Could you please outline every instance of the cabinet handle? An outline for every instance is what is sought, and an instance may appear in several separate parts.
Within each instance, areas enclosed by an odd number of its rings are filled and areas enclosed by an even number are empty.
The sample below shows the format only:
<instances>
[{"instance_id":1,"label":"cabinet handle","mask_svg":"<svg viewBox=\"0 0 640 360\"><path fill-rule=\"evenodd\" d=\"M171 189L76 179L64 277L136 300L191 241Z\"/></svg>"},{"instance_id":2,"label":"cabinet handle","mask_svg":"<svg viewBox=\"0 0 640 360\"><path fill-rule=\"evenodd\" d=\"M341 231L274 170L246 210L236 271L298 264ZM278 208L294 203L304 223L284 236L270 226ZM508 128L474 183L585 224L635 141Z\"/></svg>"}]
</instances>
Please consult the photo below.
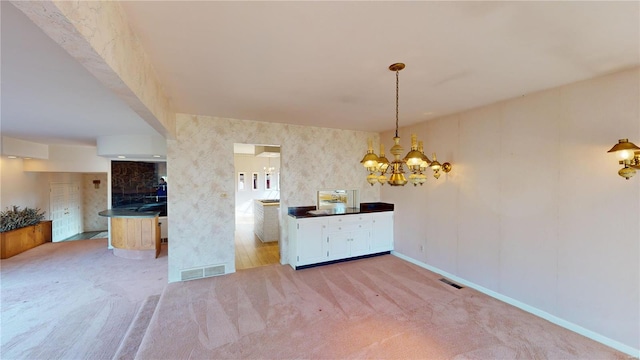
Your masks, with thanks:
<instances>
[{"instance_id":1,"label":"cabinet handle","mask_svg":"<svg viewBox=\"0 0 640 360\"><path fill-rule=\"evenodd\" d=\"M341 227L339 227L338 230L341 230Z\"/></svg>"}]
</instances>

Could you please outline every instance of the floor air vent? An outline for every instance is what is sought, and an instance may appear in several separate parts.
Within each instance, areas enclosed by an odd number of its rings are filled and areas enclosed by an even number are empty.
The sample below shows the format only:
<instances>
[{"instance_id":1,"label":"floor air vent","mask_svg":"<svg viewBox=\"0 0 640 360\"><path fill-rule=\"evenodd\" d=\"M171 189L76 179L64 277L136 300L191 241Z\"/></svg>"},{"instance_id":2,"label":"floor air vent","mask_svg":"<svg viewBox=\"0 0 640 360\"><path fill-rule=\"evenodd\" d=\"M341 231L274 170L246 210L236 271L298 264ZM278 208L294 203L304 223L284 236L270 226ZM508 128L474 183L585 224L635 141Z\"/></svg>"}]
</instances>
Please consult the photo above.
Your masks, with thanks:
<instances>
[{"instance_id":1,"label":"floor air vent","mask_svg":"<svg viewBox=\"0 0 640 360\"><path fill-rule=\"evenodd\" d=\"M451 286L456 288L457 289L462 289L463 287L444 278L441 278L440 281L445 283Z\"/></svg>"},{"instance_id":2,"label":"floor air vent","mask_svg":"<svg viewBox=\"0 0 640 360\"><path fill-rule=\"evenodd\" d=\"M201 268L186 270L181 271L181 281L185 281L209 277L219 275L225 274L225 265L217 265L213 266Z\"/></svg>"}]
</instances>

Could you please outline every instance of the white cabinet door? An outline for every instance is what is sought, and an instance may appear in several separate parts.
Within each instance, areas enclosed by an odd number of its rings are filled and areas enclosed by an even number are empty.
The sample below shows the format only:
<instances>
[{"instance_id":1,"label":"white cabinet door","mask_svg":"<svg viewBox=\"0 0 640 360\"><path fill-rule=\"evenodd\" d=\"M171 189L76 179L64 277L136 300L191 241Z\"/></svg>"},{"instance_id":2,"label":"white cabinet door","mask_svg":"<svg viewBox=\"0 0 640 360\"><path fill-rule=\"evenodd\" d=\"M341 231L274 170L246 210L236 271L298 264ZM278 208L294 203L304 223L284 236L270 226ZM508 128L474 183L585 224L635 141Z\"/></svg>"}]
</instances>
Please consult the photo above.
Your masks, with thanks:
<instances>
[{"instance_id":1,"label":"white cabinet door","mask_svg":"<svg viewBox=\"0 0 640 360\"><path fill-rule=\"evenodd\" d=\"M327 236L328 254L329 260L343 259L350 256L350 233L341 232L337 233L332 233Z\"/></svg>"},{"instance_id":2,"label":"white cabinet door","mask_svg":"<svg viewBox=\"0 0 640 360\"><path fill-rule=\"evenodd\" d=\"M384 252L393 250L393 238L394 234L393 229L393 212L379 212L377 213L371 213L372 219L372 227L370 243L370 253Z\"/></svg>"},{"instance_id":3,"label":"white cabinet door","mask_svg":"<svg viewBox=\"0 0 640 360\"><path fill-rule=\"evenodd\" d=\"M369 231L356 231L351 233L350 248L350 256L353 257L365 255L370 253L369 248Z\"/></svg>"},{"instance_id":4,"label":"white cabinet door","mask_svg":"<svg viewBox=\"0 0 640 360\"><path fill-rule=\"evenodd\" d=\"M331 233L327 238L329 260L334 260L365 255L369 253L369 231L351 231L349 232L343 232Z\"/></svg>"},{"instance_id":5,"label":"white cabinet door","mask_svg":"<svg viewBox=\"0 0 640 360\"><path fill-rule=\"evenodd\" d=\"M330 260L342 259L364 255L369 252L369 239L371 227L371 220L365 216L344 216L329 220L328 227L329 234L327 238L329 249L329 254Z\"/></svg>"},{"instance_id":6,"label":"white cabinet door","mask_svg":"<svg viewBox=\"0 0 640 360\"><path fill-rule=\"evenodd\" d=\"M327 256L325 244L326 242L323 236L323 228L325 225L325 219L310 218L308 219L298 219L295 239L297 243L296 266L298 266L327 261Z\"/></svg>"}]
</instances>

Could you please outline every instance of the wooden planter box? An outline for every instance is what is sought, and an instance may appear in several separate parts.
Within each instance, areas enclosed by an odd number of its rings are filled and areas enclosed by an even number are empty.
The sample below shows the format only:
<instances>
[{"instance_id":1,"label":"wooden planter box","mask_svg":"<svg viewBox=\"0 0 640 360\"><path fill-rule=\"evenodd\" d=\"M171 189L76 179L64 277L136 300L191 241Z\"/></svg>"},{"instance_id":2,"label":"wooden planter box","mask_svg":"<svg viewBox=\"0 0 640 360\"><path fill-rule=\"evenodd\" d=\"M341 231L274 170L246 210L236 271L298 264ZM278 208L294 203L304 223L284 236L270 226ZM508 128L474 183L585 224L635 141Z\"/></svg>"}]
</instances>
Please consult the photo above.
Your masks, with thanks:
<instances>
[{"instance_id":1,"label":"wooden planter box","mask_svg":"<svg viewBox=\"0 0 640 360\"><path fill-rule=\"evenodd\" d=\"M47 242L52 242L52 220L45 220L38 224L5 232L0 233L0 259L6 259Z\"/></svg>"}]
</instances>

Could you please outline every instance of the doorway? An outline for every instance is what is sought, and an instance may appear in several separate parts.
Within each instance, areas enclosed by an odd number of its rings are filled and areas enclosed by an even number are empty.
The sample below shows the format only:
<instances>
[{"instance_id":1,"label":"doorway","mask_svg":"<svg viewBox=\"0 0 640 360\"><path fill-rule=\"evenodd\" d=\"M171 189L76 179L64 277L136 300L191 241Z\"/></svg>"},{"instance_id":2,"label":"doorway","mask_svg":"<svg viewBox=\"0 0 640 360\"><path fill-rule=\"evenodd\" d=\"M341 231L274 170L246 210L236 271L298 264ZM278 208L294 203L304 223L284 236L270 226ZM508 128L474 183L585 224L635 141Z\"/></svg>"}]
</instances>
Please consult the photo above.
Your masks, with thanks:
<instances>
[{"instance_id":1,"label":"doorway","mask_svg":"<svg viewBox=\"0 0 640 360\"><path fill-rule=\"evenodd\" d=\"M235 262L237 270L279 263L280 259L279 253L280 183L280 145L234 144L235 194Z\"/></svg>"}]
</instances>

